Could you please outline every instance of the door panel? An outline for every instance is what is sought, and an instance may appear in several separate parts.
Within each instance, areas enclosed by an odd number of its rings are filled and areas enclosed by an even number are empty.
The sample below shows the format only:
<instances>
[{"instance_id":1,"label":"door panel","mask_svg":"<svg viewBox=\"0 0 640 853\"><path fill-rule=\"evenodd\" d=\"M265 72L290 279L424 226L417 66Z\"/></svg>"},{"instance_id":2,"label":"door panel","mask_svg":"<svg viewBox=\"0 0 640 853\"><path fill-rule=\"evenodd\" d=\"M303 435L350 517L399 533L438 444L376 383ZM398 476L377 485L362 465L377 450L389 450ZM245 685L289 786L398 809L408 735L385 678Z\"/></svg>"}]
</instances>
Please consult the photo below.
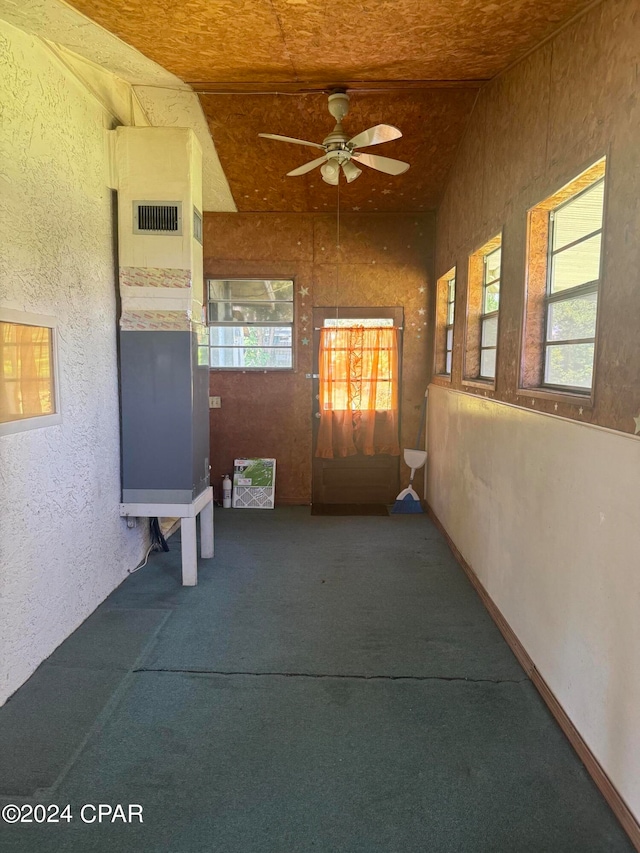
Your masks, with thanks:
<instances>
[{"instance_id":1,"label":"door panel","mask_svg":"<svg viewBox=\"0 0 640 853\"><path fill-rule=\"evenodd\" d=\"M379 455L373 456L355 455L339 459L323 459L315 456L319 423L319 382L318 373L319 331L327 319L340 318L360 319L391 318L394 326L400 330L398 343L399 373L399 408L401 404L402 341L403 309L398 307L335 308L315 308L313 313L314 329L313 408L313 418L312 504L388 504L394 501L399 489L399 456Z\"/></svg>"},{"instance_id":2,"label":"door panel","mask_svg":"<svg viewBox=\"0 0 640 853\"><path fill-rule=\"evenodd\" d=\"M324 504L358 504L377 503L387 504L393 502L398 492L398 457L385 456L367 457L359 455L338 460L314 459L314 477L313 502Z\"/></svg>"}]
</instances>

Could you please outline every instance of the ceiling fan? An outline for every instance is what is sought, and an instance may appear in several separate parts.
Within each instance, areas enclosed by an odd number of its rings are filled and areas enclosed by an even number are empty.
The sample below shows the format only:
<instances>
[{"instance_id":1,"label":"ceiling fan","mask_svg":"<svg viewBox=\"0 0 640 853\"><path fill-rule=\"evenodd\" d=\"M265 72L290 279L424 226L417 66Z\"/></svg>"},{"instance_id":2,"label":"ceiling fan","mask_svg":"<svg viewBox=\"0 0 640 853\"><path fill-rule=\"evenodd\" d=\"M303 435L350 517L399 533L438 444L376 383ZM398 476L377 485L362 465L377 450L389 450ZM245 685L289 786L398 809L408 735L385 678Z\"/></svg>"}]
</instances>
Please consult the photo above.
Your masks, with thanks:
<instances>
[{"instance_id":1,"label":"ceiling fan","mask_svg":"<svg viewBox=\"0 0 640 853\"><path fill-rule=\"evenodd\" d=\"M356 150L390 141L402 137L401 131L391 125L379 124L351 137L344 132L341 121L348 114L349 96L343 91L331 93L328 98L328 110L337 122L334 129L320 144L276 134L260 133L260 137L293 143L320 149L324 151L324 155L287 173L288 176L300 176L321 165L322 178L327 184L338 185L341 167L348 184L354 181L362 172L355 163L361 164L390 175L401 175L409 169L409 164L398 160L373 154L363 153Z\"/></svg>"}]
</instances>

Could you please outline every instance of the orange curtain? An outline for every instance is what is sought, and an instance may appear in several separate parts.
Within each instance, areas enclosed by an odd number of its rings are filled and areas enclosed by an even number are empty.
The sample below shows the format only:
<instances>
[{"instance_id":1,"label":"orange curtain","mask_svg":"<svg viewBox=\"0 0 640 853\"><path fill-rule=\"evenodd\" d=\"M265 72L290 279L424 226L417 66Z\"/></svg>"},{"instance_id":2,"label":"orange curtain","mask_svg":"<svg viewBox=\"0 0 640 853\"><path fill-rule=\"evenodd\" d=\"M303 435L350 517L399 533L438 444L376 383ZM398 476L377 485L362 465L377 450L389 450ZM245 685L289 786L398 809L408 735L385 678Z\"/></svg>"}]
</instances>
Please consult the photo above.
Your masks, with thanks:
<instances>
[{"instance_id":1,"label":"orange curtain","mask_svg":"<svg viewBox=\"0 0 640 853\"><path fill-rule=\"evenodd\" d=\"M399 455L398 430L398 330L390 327L349 327L345 328L321 328L320 333L319 366L319 400L320 422L315 456L323 458L342 458L360 453L369 456L380 454Z\"/></svg>"},{"instance_id":2,"label":"orange curtain","mask_svg":"<svg viewBox=\"0 0 640 853\"><path fill-rule=\"evenodd\" d=\"M54 412L51 342L51 332L50 328L9 323L0 323L0 422L2 423Z\"/></svg>"}]
</instances>

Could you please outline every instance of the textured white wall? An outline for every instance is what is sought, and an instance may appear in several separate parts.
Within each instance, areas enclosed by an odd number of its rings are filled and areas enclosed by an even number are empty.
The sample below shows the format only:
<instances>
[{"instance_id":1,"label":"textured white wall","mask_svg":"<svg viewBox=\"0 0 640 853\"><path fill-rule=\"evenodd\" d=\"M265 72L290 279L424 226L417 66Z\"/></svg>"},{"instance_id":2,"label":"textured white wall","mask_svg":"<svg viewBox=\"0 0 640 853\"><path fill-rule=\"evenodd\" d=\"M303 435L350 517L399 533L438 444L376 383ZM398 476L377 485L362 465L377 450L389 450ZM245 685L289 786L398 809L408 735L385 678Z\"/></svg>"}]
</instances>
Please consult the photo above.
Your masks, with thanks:
<instances>
[{"instance_id":1,"label":"textured white wall","mask_svg":"<svg viewBox=\"0 0 640 853\"><path fill-rule=\"evenodd\" d=\"M62 424L0 438L0 705L93 610L139 561L145 546L143 529L128 530L118 514L120 492L115 287L109 190L106 185L104 129L110 120L102 108L37 39L0 22L0 75L4 110L0 133L0 306L58 317Z\"/></svg>"},{"instance_id":2,"label":"textured white wall","mask_svg":"<svg viewBox=\"0 0 640 853\"><path fill-rule=\"evenodd\" d=\"M429 396L428 437L428 500L453 541L505 617L566 712L636 816L640 817L640 670L637 659L640 648L640 530L637 495L640 454L640 439L432 385Z\"/></svg>"}]
</instances>

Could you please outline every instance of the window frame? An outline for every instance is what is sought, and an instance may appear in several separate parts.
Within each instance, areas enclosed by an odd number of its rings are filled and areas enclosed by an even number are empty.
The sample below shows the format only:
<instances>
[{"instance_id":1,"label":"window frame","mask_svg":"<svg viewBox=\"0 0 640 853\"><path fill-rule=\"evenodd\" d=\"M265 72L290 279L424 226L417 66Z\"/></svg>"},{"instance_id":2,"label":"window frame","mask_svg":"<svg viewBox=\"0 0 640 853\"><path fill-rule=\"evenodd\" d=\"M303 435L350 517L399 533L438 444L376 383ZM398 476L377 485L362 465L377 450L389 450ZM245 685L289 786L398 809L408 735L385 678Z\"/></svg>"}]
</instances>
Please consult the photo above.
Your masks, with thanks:
<instances>
[{"instance_id":1,"label":"window frame","mask_svg":"<svg viewBox=\"0 0 640 853\"><path fill-rule=\"evenodd\" d=\"M544 331L542 345L542 375L541 388L563 393L591 394L595 381L595 351L597 335L597 322L599 311L599 297L602 280L603 256L605 175L603 176L574 194L549 211L548 243L546 279L546 290L544 300ZM600 228L588 233L556 250L553 250L557 213L601 184L603 185L603 196L602 219ZM598 263L598 278L572 287L565 288L553 294L552 289L553 261L556 256L592 238L600 234L600 247ZM596 316L594 324L594 333L592 337L557 341L548 341L550 306L578 298L585 297L596 293ZM552 347L576 344L593 344L594 354L591 378L590 388L546 382L548 349Z\"/></svg>"},{"instance_id":2,"label":"window frame","mask_svg":"<svg viewBox=\"0 0 640 853\"><path fill-rule=\"evenodd\" d=\"M365 331L378 328L396 332L395 346L377 348L379 352L396 350L397 369L395 377L388 362L385 378L380 377L380 370L375 384L379 385L386 384L389 388L390 395L392 399L394 386L398 405L394 408L399 411L399 401L401 390L400 380L401 340L402 329L397 327L393 317L379 317L371 319L377 320L378 324L364 324L357 321L366 318L353 318L353 322L341 324L334 324L330 321L334 318L324 318L320 332L325 330L338 331L344 331L348 329L361 329ZM347 409L323 407L323 390L318 368L319 398L318 405L319 411L359 411ZM394 409L390 404L369 410L378 413L390 411ZM346 385L350 384L352 380L349 374L345 374L345 378L341 381ZM327 349L337 353L349 351L336 347L331 347ZM379 323L380 320L389 320L390 322ZM343 317L342 320L352 319Z\"/></svg>"},{"instance_id":3,"label":"window frame","mask_svg":"<svg viewBox=\"0 0 640 853\"><path fill-rule=\"evenodd\" d=\"M445 382L452 382L454 343L457 288L457 269L455 265L445 273L437 278L435 292L435 325L433 363L433 372L434 378L439 378ZM449 353L451 358L451 372L446 372ZM453 300L450 299L451 290L450 285L453 281ZM448 338L451 332L451 348L448 347ZM451 322L449 322L450 308L452 315Z\"/></svg>"},{"instance_id":4,"label":"window frame","mask_svg":"<svg viewBox=\"0 0 640 853\"><path fill-rule=\"evenodd\" d=\"M296 344L295 339L296 317L296 282L294 276L271 276L265 277L236 275L232 277L205 275L207 315L207 344L209 359L208 367L211 371L260 372L268 372L279 373L296 372ZM269 322L265 321L246 322L248 321L226 322L210 321L210 303L220 300L210 300L210 283L216 281L231 282L260 281L281 281L290 282L292 286L292 300L282 300L282 304L292 304L292 321ZM211 366L211 350L221 348L211 344L210 328L240 328L248 326L259 328L291 328L291 347L274 347L274 349L291 349L291 365L286 367L239 366ZM267 304L266 300L262 303L258 300L250 300L254 304Z\"/></svg>"},{"instance_id":5,"label":"window frame","mask_svg":"<svg viewBox=\"0 0 640 853\"><path fill-rule=\"evenodd\" d=\"M445 365L444 376L452 376L453 362L453 354L454 348L453 343L455 318L456 296L456 271L450 278L445 278L447 289L446 314L446 323L444 328L445 344L444 348L445 354ZM449 342L449 332L451 332L451 347L448 346ZM449 315L451 312L451 319L449 322ZM453 292L453 298L450 297Z\"/></svg>"},{"instance_id":6,"label":"window frame","mask_svg":"<svg viewBox=\"0 0 640 853\"><path fill-rule=\"evenodd\" d=\"M490 239L486 240L468 256L465 301L465 318L462 385L495 392L500 348L500 306L502 294L503 228L501 227ZM495 350L495 368L493 376L482 375L482 352L488 350ZM488 346L483 346L483 332L486 321L496 319L496 344ZM498 276L491 281L487 281L488 258L500 250L500 264ZM493 311L485 311L488 287L498 282L498 308Z\"/></svg>"},{"instance_id":7,"label":"window frame","mask_svg":"<svg viewBox=\"0 0 640 853\"><path fill-rule=\"evenodd\" d=\"M8 435L56 425L62 422L59 370L58 343L58 321L55 317L10 309L0 308L0 322L12 324L31 326L50 329L51 333L52 375L52 393L54 408L54 412L0 423L0 436Z\"/></svg>"},{"instance_id":8,"label":"window frame","mask_svg":"<svg viewBox=\"0 0 640 853\"><path fill-rule=\"evenodd\" d=\"M398 392L398 426L401 435L402 425L402 405L403 367L404 353L403 349L405 310L403 306L366 306L354 307L350 306L330 307L322 307L316 306L312 308L313 326L313 353L312 357L313 373L306 374L306 378L312 380L313 384L314 411L313 426L313 442L315 447L320 416L320 394L319 371L320 330L325 327L336 328L335 326L326 326L326 321L339 317L346 320L359 320L363 319L392 320L389 324L385 324L385 328L395 328L397 332L398 362L397 388ZM399 457L389 457L394 459Z\"/></svg>"},{"instance_id":9,"label":"window frame","mask_svg":"<svg viewBox=\"0 0 640 853\"><path fill-rule=\"evenodd\" d=\"M608 172L610 151L605 151L585 163L577 173L573 170L563 183L550 184L541 199L527 210L525 281L525 295L520 328L518 385L515 392L517 398L531 398L532 406L536 399L590 409L595 405L598 362L598 345L600 329L601 301L606 285L606 245L608 196L609 188ZM591 188L604 178L603 221L599 272L598 305L596 319L594 356L591 388L544 384L544 346L547 320L544 301L547 290L549 242L549 213L584 190Z\"/></svg>"},{"instance_id":10,"label":"window frame","mask_svg":"<svg viewBox=\"0 0 640 853\"><path fill-rule=\"evenodd\" d=\"M502 274L502 243L500 245L489 251L483 254L483 275L481 301L480 329L479 367L478 380L489 383L495 383L497 371L497 360L499 325L500 302ZM487 281L488 258L497 251L500 251L500 265L498 277L490 282ZM496 319L496 345L486 346L483 343L485 323L491 319ZM492 376L482 375L482 359L483 351L491 350L495 351L494 368L494 372ZM488 286L498 283L498 308L489 312L485 311Z\"/></svg>"}]
</instances>

